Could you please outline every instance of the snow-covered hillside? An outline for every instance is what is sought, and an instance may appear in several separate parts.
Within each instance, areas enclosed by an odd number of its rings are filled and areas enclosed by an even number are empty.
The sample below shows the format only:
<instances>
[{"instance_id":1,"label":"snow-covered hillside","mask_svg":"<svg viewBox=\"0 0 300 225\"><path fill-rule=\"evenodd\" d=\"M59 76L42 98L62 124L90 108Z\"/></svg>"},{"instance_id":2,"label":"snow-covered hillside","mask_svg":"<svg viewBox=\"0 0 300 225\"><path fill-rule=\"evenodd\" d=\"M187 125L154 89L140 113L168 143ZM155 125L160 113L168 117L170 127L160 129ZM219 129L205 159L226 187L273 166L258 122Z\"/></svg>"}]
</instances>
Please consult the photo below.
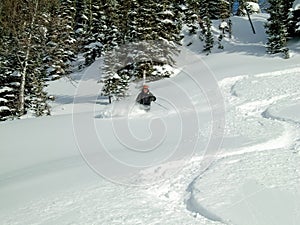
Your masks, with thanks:
<instances>
[{"instance_id":1,"label":"snow-covered hillside","mask_svg":"<svg viewBox=\"0 0 300 225\"><path fill-rule=\"evenodd\" d=\"M57 100L52 104L54 116L1 123L0 129L1 140L0 161L0 222L5 225L86 224L170 224L207 225L211 224L250 225L300 225L300 182L299 178L300 150L300 42L290 42L291 58L286 61L279 56L271 57L264 52L266 39L263 28L266 14L252 15L257 34L253 34L247 18L233 17L233 39L224 39L224 50L215 50L208 56L201 55L202 44L196 35L184 38L182 52L177 58L177 74L172 78L150 83L151 90L157 97L158 104L154 104L149 113L144 112L134 105L134 100L139 91L140 85L132 85L130 90L132 97L112 105L106 105L107 100L100 96L101 83L97 83L101 75L101 58L84 71L72 75L74 81L60 80L51 83L48 90Z\"/></svg>"}]
</instances>

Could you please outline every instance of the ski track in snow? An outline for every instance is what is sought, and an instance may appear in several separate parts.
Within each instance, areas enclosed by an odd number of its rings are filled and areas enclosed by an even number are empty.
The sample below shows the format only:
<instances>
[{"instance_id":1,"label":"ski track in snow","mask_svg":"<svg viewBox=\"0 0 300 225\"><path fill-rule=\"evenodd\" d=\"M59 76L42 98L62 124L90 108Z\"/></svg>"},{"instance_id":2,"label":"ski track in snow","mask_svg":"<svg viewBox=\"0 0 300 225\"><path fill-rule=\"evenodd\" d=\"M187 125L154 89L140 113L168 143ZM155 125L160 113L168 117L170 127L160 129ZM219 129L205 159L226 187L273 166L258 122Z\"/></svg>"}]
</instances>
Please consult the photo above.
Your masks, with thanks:
<instances>
[{"instance_id":1,"label":"ski track in snow","mask_svg":"<svg viewBox=\"0 0 300 225\"><path fill-rule=\"evenodd\" d=\"M227 204L232 205L231 199L234 195L234 191L229 188L235 188L244 183L246 179L254 179L259 181L262 186L260 191L267 188L274 188L291 189L291 191L298 194L299 176L299 146L300 138L299 121L293 120L280 115L273 114L272 108L277 108L284 107L286 102L299 102L300 90L296 88L300 86L299 77L300 71L300 67L292 69L270 73L259 74L254 76L247 75L230 78L226 78L219 83L223 91L228 105L227 110L229 117L234 115L235 119L230 118L228 121L234 121L234 124L227 124L227 134L232 136L230 127L235 127L236 132L236 126L243 126L243 121L250 121L251 124L258 123L260 127L268 126L267 132L273 129L280 131L277 135L255 144L251 143L241 148L235 148L224 149L218 156L215 162L206 172L195 179L190 185L189 191L190 195L188 208L192 211L196 212L209 219L223 222L227 224L231 224L231 219L224 211L223 206ZM264 90L260 89L259 84L267 82L271 85L270 89ZM247 201L247 196L239 200L242 201ZM265 224L260 221L254 221L258 224ZM242 85L247 84L247 89ZM242 171L234 173L235 170ZM299 211L295 217L299 216ZM249 132L248 136L253 135Z\"/></svg>"},{"instance_id":2,"label":"ski track in snow","mask_svg":"<svg viewBox=\"0 0 300 225\"><path fill-rule=\"evenodd\" d=\"M286 87L276 89L276 85L270 90L254 90L250 93L245 93L243 85L255 84L259 82L273 82L277 79L295 79L284 84L294 85L299 77L298 68L289 70L251 76L249 75L227 78L219 82L227 103L227 113L228 121L226 133L227 136L243 135L251 138L258 135L251 132L243 133L248 130L253 130L262 135L261 140L247 143L243 147L225 146L212 165L205 171L199 175L202 157L194 157L183 169L179 174L151 187L137 188L109 184L105 181L93 186L81 190L62 193L55 197L51 197L32 202L26 206L15 211L12 217L2 218L3 224L11 225L36 224L118 224L167 224L189 224L203 224L210 225L233 224L230 217L220 209L227 204L232 206L231 198L235 195L232 188L244 182L245 177L252 178L262 183L261 190L270 187L290 188L294 190L298 184L299 169L291 166L299 164L299 155L294 155L299 149L296 138L300 136L299 127L299 121L290 120L280 116L272 114L272 108L288 101L298 100L300 96L300 90L290 90ZM110 201L98 201L103 198L120 203L112 206ZM271 135L263 133L270 129L274 129ZM254 129L246 129L248 126L254 126ZM240 198L235 204L245 200ZM286 173L287 175L279 176L279 173ZM273 160L269 160L270 155L274 156ZM262 133L259 130L267 127ZM261 175L249 176L257 173ZM143 215L138 217L132 214ZM36 215L31 215L34 210ZM134 207L131 203L136 202ZM266 177L273 178L265 180ZM288 165L284 164L288 161Z\"/></svg>"},{"instance_id":3,"label":"ski track in snow","mask_svg":"<svg viewBox=\"0 0 300 225\"><path fill-rule=\"evenodd\" d=\"M259 214L265 211L255 211L255 206L260 207L261 202L251 207L251 197L271 188L277 188L299 194L299 180L300 144L299 117L297 109L300 98L300 64L294 64L292 68L283 70L290 62L277 59L273 61L254 56L266 56L264 44L266 40L263 27L267 15L253 15L253 21L259 35L252 35L246 18L233 17L234 26L233 39L225 43L225 53L212 55L205 58L214 70L221 70L220 75L229 77L219 81L226 103L227 120L225 138L222 151L215 157L215 161L205 171L201 171L201 156L195 156L188 162L175 162L142 172L152 176L168 177L160 183L146 187L130 187L113 184L105 180L94 181L74 190L60 190L42 198L33 200L7 214L0 212L0 225L48 225L52 224L67 225L137 224L212 225L279 225L296 225L300 220L300 205L296 194L289 216L295 217L294 222L280 220L281 212L265 213L268 217L264 222ZM21 177L25 180L34 179L39 175L44 175L45 179L50 179L44 173L61 173L65 175L64 170L83 167L80 155L59 161L49 162L20 171L12 171L5 176L4 186L15 182L23 186ZM84 105L78 112L86 112L85 104L92 104L104 100L97 98L101 84L93 85L91 91L89 79L98 80L100 75L99 66L103 60L99 60L94 65L76 74L75 81L87 86L86 92L78 96L77 103ZM52 85L50 93L55 93L56 102L53 106L55 115L68 114L73 107L76 90L72 83L67 84L62 80L57 80L56 85ZM187 43L193 42L192 50L198 53L202 50L202 44L195 35L187 38ZM198 108L203 107L201 96L193 93L193 102ZM181 167L182 163L186 163L180 172L170 178L167 174L172 168ZM248 59L236 55L226 57L231 51L249 53ZM256 74L247 74L238 71L260 71L275 70L279 71ZM98 117L111 119L110 111L105 109ZM292 116L281 109L296 105ZM162 108L157 116L168 116L176 112L166 113ZM123 116L122 111L113 115L116 120ZM210 128L206 127L199 131L204 136ZM245 202L246 212L240 213L239 209ZM241 214L247 222L239 220L235 214ZM265 60L263 64L255 66L261 60ZM246 192L247 186L254 187ZM246 66L248 60L255 60ZM103 110L98 104L96 110ZM232 76L232 72L236 73L240 76ZM133 112L133 117L141 112ZM218 29L213 30L219 34Z\"/></svg>"}]
</instances>

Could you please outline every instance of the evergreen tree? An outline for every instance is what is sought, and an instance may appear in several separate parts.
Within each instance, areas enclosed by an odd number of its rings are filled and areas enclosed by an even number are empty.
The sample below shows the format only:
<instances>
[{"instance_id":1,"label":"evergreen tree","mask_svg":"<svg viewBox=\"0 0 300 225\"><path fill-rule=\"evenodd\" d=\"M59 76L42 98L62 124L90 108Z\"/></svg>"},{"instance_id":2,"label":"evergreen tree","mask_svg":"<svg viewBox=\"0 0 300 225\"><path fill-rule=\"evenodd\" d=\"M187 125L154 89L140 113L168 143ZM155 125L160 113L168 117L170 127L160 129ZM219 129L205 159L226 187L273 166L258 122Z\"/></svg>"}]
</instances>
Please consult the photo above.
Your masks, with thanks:
<instances>
[{"instance_id":1,"label":"evergreen tree","mask_svg":"<svg viewBox=\"0 0 300 225\"><path fill-rule=\"evenodd\" d=\"M230 18L232 11L233 0L220 0L219 5L219 14L218 19L224 20Z\"/></svg>"},{"instance_id":2,"label":"evergreen tree","mask_svg":"<svg viewBox=\"0 0 300 225\"><path fill-rule=\"evenodd\" d=\"M84 44L84 49L85 65L87 66L94 62L96 58L96 57L100 57L102 53L104 32L103 34L102 30L104 26L105 28L105 24L103 8L101 1L97 0L99 1L89 1L88 4L88 23L89 23L87 32L85 37Z\"/></svg>"},{"instance_id":3,"label":"evergreen tree","mask_svg":"<svg viewBox=\"0 0 300 225\"><path fill-rule=\"evenodd\" d=\"M287 17L285 10L285 1L283 0L269 0L270 6L268 10L270 17L267 22L266 25L266 29L267 27L266 33L268 34L267 51L270 54L282 53L284 54L284 58L289 58L289 50L287 47L287 36L288 36L286 20L285 18Z\"/></svg>"},{"instance_id":4,"label":"evergreen tree","mask_svg":"<svg viewBox=\"0 0 300 225\"><path fill-rule=\"evenodd\" d=\"M86 38L89 27L90 18L89 17L89 1L91 0L76 0L75 3L75 10L76 8L75 15L75 25L74 23L75 36L77 43L77 52L82 54L84 46L85 42L85 38Z\"/></svg>"},{"instance_id":5,"label":"evergreen tree","mask_svg":"<svg viewBox=\"0 0 300 225\"><path fill-rule=\"evenodd\" d=\"M124 43L132 42L137 40L137 23L138 9L139 5L137 0L121 0L117 6L116 9L119 15L118 18L119 23L118 24L118 28L122 38L121 39L121 44L126 44Z\"/></svg>"},{"instance_id":6,"label":"evergreen tree","mask_svg":"<svg viewBox=\"0 0 300 225\"><path fill-rule=\"evenodd\" d=\"M287 24L289 21L289 13L292 8L294 1L295 0L286 0L282 2L283 6L283 9L284 13L283 11L284 18L284 22Z\"/></svg>"},{"instance_id":7,"label":"evergreen tree","mask_svg":"<svg viewBox=\"0 0 300 225\"><path fill-rule=\"evenodd\" d=\"M114 99L118 100L126 96L126 93L129 87L129 82L130 78L126 72L125 74L125 70L124 66L120 63L120 53L121 52L112 50L113 51L110 51L105 54L103 72L104 70L104 76L102 80L104 84L104 86L102 90L102 94L105 96L109 96L109 98L113 97Z\"/></svg>"},{"instance_id":8,"label":"evergreen tree","mask_svg":"<svg viewBox=\"0 0 300 225\"><path fill-rule=\"evenodd\" d=\"M108 3L104 4L103 9L104 14L102 17L103 21L105 24L103 31L102 29L103 37L102 41L104 53L104 64L103 68L104 74L101 80L104 84L102 91L102 93L106 96L112 97L117 100L125 96L129 86L128 81L129 83L128 73L126 76L123 71L126 64L125 59L126 61L126 51L124 54L124 48L120 47L125 44L126 36L128 27L126 18L128 14L128 1L120 1L120 4L113 2Z\"/></svg>"},{"instance_id":9,"label":"evergreen tree","mask_svg":"<svg viewBox=\"0 0 300 225\"><path fill-rule=\"evenodd\" d=\"M77 48L78 46L77 52L84 55L85 61L85 66L87 66L94 62L97 57L101 56L102 49L103 45L103 38L107 35L104 31L106 27L104 14L103 9L106 3L102 3L102 1L98 0L94 1L90 0L77 0L75 8L76 8L75 19L75 38L77 42Z\"/></svg>"},{"instance_id":10,"label":"evergreen tree","mask_svg":"<svg viewBox=\"0 0 300 225\"><path fill-rule=\"evenodd\" d=\"M119 10L121 6L122 8L121 2L120 4L116 1L104 1L105 3L103 6L103 10L104 14L103 21L104 25L103 29L100 33L103 34L102 42L104 51L109 51L117 47L122 43L123 43L125 33L121 33L120 29L120 21L124 19L123 17L122 19L122 14L119 14Z\"/></svg>"},{"instance_id":11,"label":"evergreen tree","mask_svg":"<svg viewBox=\"0 0 300 225\"><path fill-rule=\"evenodd\" d=\"M60 78L67 75L71 73L72 69L72 62L75 61L77 52L76 51L76 42L74 32L75 20L74 22L75 14L75 4L73 0L67 0L60 3L53 5L49 12L49 21L48 26L46 47L47 49L47 55L44 60L47 68L47 75L51 80Z\"/></svg>"},{"instance_id":12,"label":"evergreen tree","mask_svg":"<svg viewBox=\"0 0 300 225\"><path fill-rule=\"evenodd\" d=\"M17 102L18 98L17 97L20 84L19 80L20 80L20 73L14 73L13 67L17 59L14 54L12 54L12 46L11 36L7 35L3 27L0 27L0 33L2 34L0 37L0 121L15 117L17 115L17 111L18 107Z\"/></svg>"},{"instance_id":13,"label":"evergreen tree","mask_svg":"<svg viewBox=\"0 0 300 225\"><path fill-rule=\"evenodd\" d=\"M233 4L233 2L232 0L228 1L224 0L221 0L220 5L220 13L219 17L220 21L219 30L220 28L220 34L218 38L218 47L219 49L223 49L225 47L222 45L222 41L225 36L226 32L230 33L229 34L229 38L231 38L232 31L231 28L232 23L230 18L231 16Z\"/></svg>"},{"instance_id":14,"label":"evergreen tree","mask_svg":"<svg viewBox=\"0 0 300 225\"><path fill-rule=\"evenodd\" d=\"M18 58L24 65L20 65L21 69L21 84L19 96L19 114L22 115L28 110L32 111L36 116L49 115L50 111L48 103L48 96L44 89L46 85L45 81L47 80L46 68L43 61L48 54L47 47L46 49L47 34L50 16L48 12L51 5L46 1L36 0L33 5L28 4L28 9L33 11L32 17L29 17L30 25L24 28L25 32L20 32L16 43L19 50L18 53ZM24 100L24 105L22 110L22 103Z\"/></svg>"},{"instance_id":15,"label":"evergreen tree","mask_svg":"<svg viewBox=\"0 0 300 225\"><path fill-rule=\"evenodd\" d=\"M115 47L113 60L111 55L105 55L105 61L104 94L113 93L119 96L127 95L124 93L128 88L128 81L141 79L145 72L149 79L157 79L156 76L167 77L172 75L166 71L162 73L158 73L158 68L166 64L173 65L174 63L172 55L178 52L176 45L180 41L181 22L180 13L178 5L172 1L166 0L158 2L153 0L149 1L134 1L123 0L117 7L120 16L117 24L118 38L121 42L117 43L119 47ZM111 85L113 80L119 85ZM114 60L114 65L109 64ZM123 79L123 84L118 81ZM119 88L122 92L114 89Z\"/></svg>"},{"instance_id":16,"label":"evergreen tree","mask_svg":"<svg viewBox=\"0 0 300 225\"><path fill-rule=\"evenodd\" d=\"M47 13L45 13L51 4L48 1L36 0L31 2L17 2L9 18L2 15L2 18L0 26L3 31L1 39L4 41L2 45L3 52L0 59L4 67L1 68L2 80L1 84L3 91L0 92L6 96L4 102L6 105L5 109L9 108L10 114L12 116L23 116L27 111L32 109L36 113L36 106L42 105L46 108L48 108L47 97L43 98L40 97L42 93L46 95L44 91L45 68L43 61L47 53L47 48L45 48L45 43L47 32ZM37 113L37 115L47 114L49 113L48 109L41 113ZM37 88L34 84L39 84L41 88ZM1 11L4 12L9 9Z\"/></svg>"},{"instance_id":17,"label":"evergreen tree","mask_svg":"<svg viewBox=\"0 0 300 225\"><path fill-rule=\"evenodd\" d=\"M297 26L297 22L298 22L300 21L299 16L299 14L297 19L297 16L292 7L293 7L294 0L286 0L284 3L284 13L285 17L283 18L285 23L287 26L288 38L292 37L296 34ZM298 25L299 27L300 23ZM298 21L297 20L298 18Z\"/></svg>"},{"instance_id":18,"label":"evergreen tree","mask_svg":"<svg viewBox=\"0 0 300 225\"><path fill-rule=\"evenodd\" d=\"M294 26L293 33L294 35L299 37L300 35L300 10L296 10L292 12L293 17L292 18L293 28Z\"/></svg>"},{"instance_id":19,"label":"evergreen tree","mask_svg":"<svg viewBox=\"0 0 300 225\"><path fill-rule=\"evenodd\" d=\"M200 1L198 0L186 0L183 11L184 15L184 19L183 17L184 22L188 28L189 33L192 34L196 34L199 27L199 17Z\"/></svg>"},{"instance_id":20,"label":"evergreen tree","mask_svg":"<svg viewBox=\"0 0 300 225\"><path fill-rule=\"evenodd\" d=\"M214 42L214 37L212 31L211 10L210 5L212 1L208 0L203 0L201 1L200 16L201 20L203 24L202 27L202 34L204 38L204 47L203 51L207 53L208 54L210 53L212 48L213 48Z\"/></svg>"},{"instance_id":21,"label":"evergreen tree","mask_svg":"<svg viewBox=\"0 0 300 225\"><path fill-rule=\"evenodd\" d=\"M218 20L220 17L221 12L222 0L209 0L207 1L209 6L208 11L209 16L211 20ZM202 0L204 4L206 4L205 1L206 0Z\"/></svg>"},{"instance_id":22,"label":"evergreen tree","mask_svg":"<svg viewBox=\"0 0 300 225\"><path fill-rule=\"evenodd\" d=\"M214 37L212 31L212 23L210 19L208 18L210 17L204 17L204 22L206 29L204 34L205 38L205 42L203 51L206 52L207 52L207 54L211 53L211 49L213 48L214 44Z\"/></svg>"}]
</instances>

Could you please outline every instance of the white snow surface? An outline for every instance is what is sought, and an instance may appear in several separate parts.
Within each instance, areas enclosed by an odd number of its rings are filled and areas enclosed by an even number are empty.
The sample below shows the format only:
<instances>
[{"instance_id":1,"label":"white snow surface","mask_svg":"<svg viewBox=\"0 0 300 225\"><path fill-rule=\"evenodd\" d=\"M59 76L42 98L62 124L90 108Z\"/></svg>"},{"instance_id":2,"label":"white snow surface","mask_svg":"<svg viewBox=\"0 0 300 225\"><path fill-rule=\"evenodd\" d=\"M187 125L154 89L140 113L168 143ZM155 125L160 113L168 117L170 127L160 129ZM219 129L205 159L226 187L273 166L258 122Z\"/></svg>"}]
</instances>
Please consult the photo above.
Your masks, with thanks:
<instances>
[{"instance_id":1,"label":"white snow surface","mask_svg":"<svg viewBox=\"0 0 300 225\"><path fill-rule=\"evenodd\" d=\"M293 9L295 10L299 10L300 8L300 0L295 0L293 4Z\"/></svg>"},{"instance_id":2,"label":"white snow surface","mask_svg":"<svg viewBox=\"0 0 300 225\"><path fill-rule=\"evenodd\" d=\"M1 98L0 99L0 103L7 103L9 101L7 99Z\"/></svg>"},{"instance_id":3,"label":"white snow surface","mask_svg":"<svg viewBox=\"0 0 300 225\"><path fill-rule=\"evenodd\" d=\"M9 92L13 90L12 88L8 87L4 86L6 87L4 87L0 89L0 93Z\"/></svg>"},{"instance_id":4,"label":"white snow surface","mask_svg":"<svg viewBox=\"0 0 300 225\"><path fill-rule=\"evenodd\" d=\"M298 42L290 42L291 55L289 61L277 56L266 55L264 45L267 39L262 29L267 16L263 14L252 15L257 35L253 35L246 18L233 17L233 39L224 38L224 51L214 49L210 56L199 55L198 61L185 52L198 55L203 46L196 36L185 37L182 44L193 43L176 58L178 66L177 75L169 79L149 83L151 91L157 96L157 104L153 104L150 112L146 113L133 103L141 84L132 85L130 89L132 96L112 106L107 104L107 99L100 95L101 83L97 83L101 76L102 59L98 60L88 68L72 75L72 81L60 79L49 84L48 91L56 97L56 101L52 104L53 116L35 119L31 118L1 123L0 130L1 143L0 158L0 222L6 225L87 224L132 224L243 225L300 225L300 128L300 59ZM205 154L214 122L212 110L219 106L209 105L208 98L215 92L209 92L205 79L207 74L215 76L224 100L226 121L223 141L220 150L211 155ZM139 169L137 173L133 170L120 170L117 163L111 163L105 152L99 152L99 141L116 161L121 161L128 166L132 165ZM127 151L130 144L136 144L136 150L145 150L145 154L133 151ZM203 169L203 161L213 157L213 162ZM200 77L204 77L201 89L194 82ZM138 139L137 143L129 141L131 135ZM215 31L217 37L218 24L216 22ZM190 126L186 131L183 122ZM185 107L188 101L193 107ZM195 116L198 124L193 124ZM173 152L178 148L179 154Z\"/></svg>"},{"instance_id":5,"label":"white snow surface","mask_svg":"<svg viewBox=\"0 0 300 225\"><path fill-rule=\"evenodd\" d=\"M0 106L0 112L5 111L9 111L11 109L9 107L5 106Z\"/></svg>"},{"instance_id":6,"label":"white snow surface","mask_svg":"<svg viewBox=\"0 0 300 225\"><path fill-rule=\"evenodd\" d=\"M261 11L259 4L254 2L247 2L247 3L251 9L252 10L254 11L252 12L258 13L262 12Z\"/></svg>"}]
</instances>

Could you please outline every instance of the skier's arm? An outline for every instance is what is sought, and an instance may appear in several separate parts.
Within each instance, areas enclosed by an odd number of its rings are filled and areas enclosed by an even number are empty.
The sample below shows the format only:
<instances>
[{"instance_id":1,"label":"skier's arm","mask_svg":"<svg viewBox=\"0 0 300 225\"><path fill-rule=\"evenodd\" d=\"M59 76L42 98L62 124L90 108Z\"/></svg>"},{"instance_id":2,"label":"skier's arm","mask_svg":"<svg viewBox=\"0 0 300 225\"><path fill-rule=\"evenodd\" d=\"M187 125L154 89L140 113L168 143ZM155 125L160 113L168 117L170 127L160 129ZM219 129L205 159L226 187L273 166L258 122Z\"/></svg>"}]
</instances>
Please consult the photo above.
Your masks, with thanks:
<instances>
[{"instance_id":1,"label":"skier's arm","mask_svg":"<svg viewBox=\"0 0 300 225\"><path fill-rule=\"evenodd\" d=\"M136 102L140 103L140 102L142 98L142 94L141 93L137 96L136 101Z\"/></svg>"},{"instance_id":2,"label":"skier's arm","mask_svg":"<svg viewBox=\"0 0 300 225\"><path fill-rule=\"evenodd\" d=\"M156 101L156 97L151 93L150 92L150 97L149 97L151 101Z\"/></svg>"}]
</instances>

